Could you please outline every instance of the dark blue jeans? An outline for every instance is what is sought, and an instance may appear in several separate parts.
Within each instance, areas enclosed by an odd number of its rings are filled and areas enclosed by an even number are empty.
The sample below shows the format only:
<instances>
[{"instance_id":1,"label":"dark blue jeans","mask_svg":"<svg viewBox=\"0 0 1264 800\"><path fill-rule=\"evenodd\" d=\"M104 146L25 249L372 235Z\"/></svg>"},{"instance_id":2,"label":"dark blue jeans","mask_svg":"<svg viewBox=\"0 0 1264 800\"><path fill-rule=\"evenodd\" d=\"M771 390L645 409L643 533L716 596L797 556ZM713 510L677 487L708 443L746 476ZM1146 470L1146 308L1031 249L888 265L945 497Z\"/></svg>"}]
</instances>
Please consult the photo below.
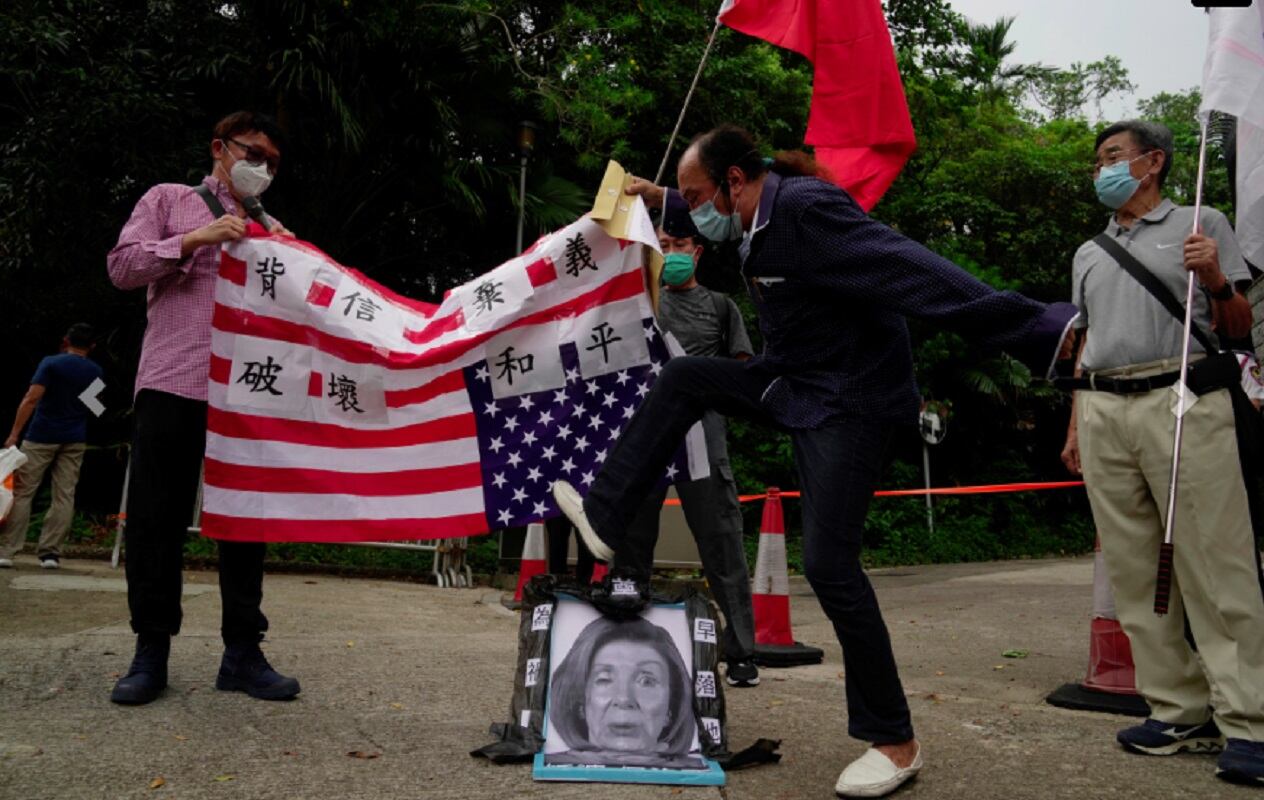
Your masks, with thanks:
<instances>
[{"instance_id":1,"label":"dark blue jeans","mask_svg":"<svg viewBox=\"0 0 1264 800\"><path fill-rule=\"evenodd\" d=\"M863 525L893 428L890 422L846 418L813 430L790 430L802 495L805 573L843 648L850 736L877 744L900 743L913 738L912 725L887 631L873 588L860 565ZM617 560L624 560L622 544L640 506L664 472L688 430L709 409L774 425L759 401L774 377L756 366L725 359L688 357L671 359L601 467L584 501L584 510L599 536L615 549Z\"/></svg>"},{"instance_id":2,"label":"dark blue jeans","mask_svg":"<svg viewBox=\"0 0 1264 800\"><path fill-rule=\"evenodd\" d=\"M743 542L743 520L737 490L728 456L725 420L717 414L709 412L703 419L711 474L705 479L676 483L676 490L688 527L695 540L707 584L725 619L721 640L723 655L730 663L748 661L754 656L755 629L751 595L751 583ZM667 493L667 485L660 485L649 494L621 543L620 557L633 552L632 568L647 572L652 569L655 547L659 538L662 507Z\"/></svg>"}]
</instances>

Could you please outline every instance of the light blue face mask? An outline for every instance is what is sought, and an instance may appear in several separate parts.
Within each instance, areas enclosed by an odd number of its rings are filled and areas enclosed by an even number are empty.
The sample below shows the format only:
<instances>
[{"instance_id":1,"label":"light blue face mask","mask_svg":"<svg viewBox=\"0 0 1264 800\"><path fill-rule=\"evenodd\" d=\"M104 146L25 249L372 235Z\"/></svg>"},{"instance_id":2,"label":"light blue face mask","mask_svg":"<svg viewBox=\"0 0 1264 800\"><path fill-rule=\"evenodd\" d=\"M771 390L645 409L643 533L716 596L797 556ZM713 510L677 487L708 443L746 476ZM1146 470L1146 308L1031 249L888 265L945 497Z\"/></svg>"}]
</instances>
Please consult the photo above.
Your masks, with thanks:
<instances>
[{"instance_id":1,"label":"light blue face mask","mask_svg":"<svg viewBox=\"0 0 1264 800\"><path fill-rule=\"evenodd\" d=\"M1121 161L1102 168L1093 182L1099 201L1113 210L1120 209L1135 193L1142 181L1131 175L1130 164L1148 154L1144 154L1128 161Z\"/></svg>"},{"instance_id":2,"label":"light blue face mask","mask_svg":"<svg viewBox=\"0 0 1264 800\"><path fill-rule=\"evenodd\" d=\"M722 215L715 206L714 199L721 191L717 188L716 195L711 199L689 212L691 219L701 235L712 241L718 242L741 239L743 233L740 213L735 210L730 215Z\"/></svg>"}]
</instances>

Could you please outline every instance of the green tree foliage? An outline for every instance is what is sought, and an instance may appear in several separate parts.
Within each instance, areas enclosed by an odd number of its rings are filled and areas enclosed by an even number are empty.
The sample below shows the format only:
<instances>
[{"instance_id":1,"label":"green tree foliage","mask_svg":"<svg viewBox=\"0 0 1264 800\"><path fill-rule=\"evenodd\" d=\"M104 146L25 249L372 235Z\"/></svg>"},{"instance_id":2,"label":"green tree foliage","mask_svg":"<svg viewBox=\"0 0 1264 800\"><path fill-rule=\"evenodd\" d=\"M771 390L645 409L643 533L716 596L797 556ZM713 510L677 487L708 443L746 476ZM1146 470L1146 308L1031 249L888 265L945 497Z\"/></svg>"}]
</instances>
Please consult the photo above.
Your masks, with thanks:
<instances>
[{"instance_id":1,"label":"green tree foliage","mask_svg":"<svg viewBox=\"0 0 1264 800\"><path fill-rule=\"evenodd\" d=\"M1074 63L1067 70L1051 70L1033 76L1031 95L1035 102L1054 120L1081 118L1086 114L1090 105L1101 116L1100 102L1111 94L1131 92L1135 87L1128 78L1128 72L1116 56L1107 56L1102 59L1088 64Z\"/></svg>"},{"instance_id":2,"label":"green tree foliage","mask_svg":"<svg viewBox=\"0 0 1264 800\"><path fill-rule=\"evenodd\" d=\"M1174 159L1164 187L1165 193L1177 203L1192 205L1195 199L1200 133L1200 126L1196 116L1201 100L1201 93L1196 87L1183 92L1162 92L1141 102L1139 108L1139 117L1163 123L1172 130L1174 137ZM1231 194L1225 162L1224 135L1232 119L1216 114L1209 129L1206 170L1203 191L1206 202L1232 215Z\"/></svg>"},{"instance_id":3,"label":"green tree foliage","mask_svg":"<svg viewBox=\"0 0 1264 800\"><path fill-rule=\"evenodd\" d=\"M1016 18L1003 17L990 24L970 24L965 28L962 43L966 50L958 63L957 68L964 82L976 88L982 98L992 99L1021 95L1023 83L1027 81L1041 80L1057 71L1052 68L1037 64L1022 64L1006 63L1017 49L1017 43L1010 38L1010 30Z\"/></svg>"},{"instance_id":4,"label":"green tree foliage","mask_svg":"<svg viewBox=\"0 0 1264 800\"><path fill-rule=\"evenodd\" d=\"M117 383L126 383L143 327L142 297L111 289L101 263L135 202L147 187L160 181L196 182L209 167L209 126L223 113L245 106L275 114L290 137L281 174L267 198L268 209L295 231L399 292L427 300L512 255L517 209L515 131L520 120L532 118L543 125L528 177L528 236L558 227L586 210L606 159L613 156L646 173L660 156L711 22L701 6L668 2L638 4L398 3L379 0L304 2L297 0L93 3L76 0L17 0L0 11L0 96L7 112L0 122L5 158L0 173L0 269L9 299L24 310L0 324L21 324L33 349L16 354L23 365L54 344L72 311L109 330ZM797 57L724 30L716 46L709 79L717 89L700 95L686 130L701 130L711 118L750 118L757 133L786 147L805 126L811 77Z\"/></svg>"}]
</instances>

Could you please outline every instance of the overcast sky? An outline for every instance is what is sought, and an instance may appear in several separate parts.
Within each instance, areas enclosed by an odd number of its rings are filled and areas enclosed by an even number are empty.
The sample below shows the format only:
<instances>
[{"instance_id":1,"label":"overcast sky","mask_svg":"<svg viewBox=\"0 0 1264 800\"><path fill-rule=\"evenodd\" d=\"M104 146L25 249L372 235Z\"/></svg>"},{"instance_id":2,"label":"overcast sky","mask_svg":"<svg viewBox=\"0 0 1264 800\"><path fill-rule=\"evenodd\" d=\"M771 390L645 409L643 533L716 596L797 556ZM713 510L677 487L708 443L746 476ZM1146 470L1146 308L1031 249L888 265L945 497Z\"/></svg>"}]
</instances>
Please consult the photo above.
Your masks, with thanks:
<instances>
[{"instance_id":1,"label":"overcast sky","mask_svg":"<svg viewBox=\"0 0 1264 800\"><path fill-rule=\"evenodd\" d=\"M1020 64L1037 62L1064 68L1075 62L1088 63L1112 54L1120 58L1137 90L1133 96L1109 98L1103 105L1103 116L1115 119L1135 114L1137 101L1163 91L1181 91L1200 85L1208 30L1206 15L1187 0L948 0L952 7L975 23L989 23L1002 16L1016 17L1010 36L1017 46L1013 59Z\"/></svg>"}]
</instances>

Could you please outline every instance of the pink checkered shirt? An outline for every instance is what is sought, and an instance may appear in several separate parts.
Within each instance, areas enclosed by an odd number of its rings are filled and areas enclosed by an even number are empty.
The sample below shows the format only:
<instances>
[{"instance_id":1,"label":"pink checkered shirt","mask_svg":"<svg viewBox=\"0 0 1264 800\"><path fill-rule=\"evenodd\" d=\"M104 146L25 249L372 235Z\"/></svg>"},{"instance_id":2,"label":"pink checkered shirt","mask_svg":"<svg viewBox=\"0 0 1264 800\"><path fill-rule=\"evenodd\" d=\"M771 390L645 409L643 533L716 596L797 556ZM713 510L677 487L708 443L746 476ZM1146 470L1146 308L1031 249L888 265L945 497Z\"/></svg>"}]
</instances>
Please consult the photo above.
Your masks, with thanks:
<instances>
[{"instance_id":1,"label":"pink checkered shirt","mask_svg":"<svg viewBox=\"0 0 1264 800\"><path fill-rule=\"evenodd\" d=\"M161 184L150 189L138 202L106 260L110 279L119 289L147 288L147 323L134 391L148 388L200 401L206 401L211 347L211 327L220 245L201 247L186 258L181 258L181 241L185 234L212 222L215 218L202 198L189 185ZM229 212L240 208L226 186L213 176L202 179Z\"/></svg>"}]
</instances>

